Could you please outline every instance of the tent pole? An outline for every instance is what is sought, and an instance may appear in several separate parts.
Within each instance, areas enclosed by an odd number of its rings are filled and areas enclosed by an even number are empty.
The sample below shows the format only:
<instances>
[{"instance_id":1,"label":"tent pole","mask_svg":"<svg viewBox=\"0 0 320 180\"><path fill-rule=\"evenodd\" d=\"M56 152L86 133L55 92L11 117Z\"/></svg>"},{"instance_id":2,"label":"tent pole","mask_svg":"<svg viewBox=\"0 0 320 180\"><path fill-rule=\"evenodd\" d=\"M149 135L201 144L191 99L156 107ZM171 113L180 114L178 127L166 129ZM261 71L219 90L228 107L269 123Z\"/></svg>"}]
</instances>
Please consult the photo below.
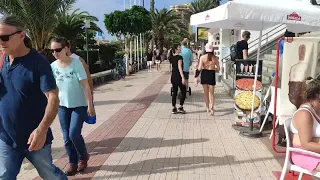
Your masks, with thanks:
<instances>
[{"instance_id":1,"label":"tent pole","mask_svg":"<svg viewBox=\"0 0 320 180\"><path fill-rule=\"evenodd\" d=\"M254 82L253 95L255 95L256 91L256 87L258 75L259 64L260 60L259 62L260 57L261 45L262 34L262 30L260 31L259 40L257 54L256 66L255 71ZM253 118L254 108L254 104L255 96L253 96L252 101L251 111L250 118Z\"/></svg>"},{"instance_id":2,"label":"tent pole","mask_svg":"<svg viewBox=\"0 0 320 180\"><path fill-rule=\"evenodd\" d=\"M253 95L251 107L250 119L249 117L250 122L249 129L244 130L240 132L242 135L254 137L260 137L262 133L261 133L259 129L253 129L253 123L254 119L253 115L254 111L254 102L256 93L256 89L258 74L260 58L261 44L262 37L263 25L263 20L262 22L262 26L259 35L259 41L258 45L257 54L256 64L254 80L253 91L252 93Z\"/></svg>"}]
</instances>

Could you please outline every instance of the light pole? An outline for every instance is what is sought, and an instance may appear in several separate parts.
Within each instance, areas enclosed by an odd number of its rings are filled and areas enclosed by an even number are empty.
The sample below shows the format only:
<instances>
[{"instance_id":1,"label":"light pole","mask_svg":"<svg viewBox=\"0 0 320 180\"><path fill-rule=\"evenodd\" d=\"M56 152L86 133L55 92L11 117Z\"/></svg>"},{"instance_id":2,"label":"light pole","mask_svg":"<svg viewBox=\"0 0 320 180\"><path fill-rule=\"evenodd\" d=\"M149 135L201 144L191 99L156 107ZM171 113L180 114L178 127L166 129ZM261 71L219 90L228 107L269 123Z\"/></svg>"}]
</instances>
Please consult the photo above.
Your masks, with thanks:
<instances>
[{"instance_id":1,"label":"light pole","mask_svg":"<svg viewBox=\"0 0 320 180\"><path fill-rule=\"evenodd\" d=\"M126 75L129 75L129 64L130 52L128 50L127 41L128 35L126 35L124 34L125 50L125 63ZM126 9L126 0L124 0L124 12Z\"/></svg>"},{"instance_id":2,"label":"light pole","mask_svg":"<svg viewBox=\"0 0 320 180\"><path fill-rule=\"evenodd\" d=\"M141 62L140 60L142 66L143 60L143 53L142 40L142 35L140 32L140 49L141 55L140 53L141 57ZM141 0L139 0L139 5L141 5ZM144 2L144 0L142 0L143 2ZM140 66L139 67L140 69ZM142 68L141 67L141 69L142 69ZM143 3L143 4L144 4L144 3Z\"/></svg>"},{"instance_id":3,"label":"light pole","mask_svg":"<svg viewBox=\"0 0 320 180\"><path fill-rule=\"evenodd\" d=\"M87 62L88 66L90 66L89 61L89 57L88 42L88 30L86 29L90 28L90 20L85 19L84 21L85 25L86 40L86 48L87 58Z\"/></svg>"},{"instance_id":4,"label":"light pole","mask_svg":"<svg viewBox=\"0 0 320 180\"><path fill-rule=\"evenodd\" d=\"M137 42L138 40L136 34L134 37L134 50L135 50L134 54L135 60L137 63L138 69L139 67L139 59ZM137 0L134 0L134 5L137 5Z\"/></svg>"}]
</instances>

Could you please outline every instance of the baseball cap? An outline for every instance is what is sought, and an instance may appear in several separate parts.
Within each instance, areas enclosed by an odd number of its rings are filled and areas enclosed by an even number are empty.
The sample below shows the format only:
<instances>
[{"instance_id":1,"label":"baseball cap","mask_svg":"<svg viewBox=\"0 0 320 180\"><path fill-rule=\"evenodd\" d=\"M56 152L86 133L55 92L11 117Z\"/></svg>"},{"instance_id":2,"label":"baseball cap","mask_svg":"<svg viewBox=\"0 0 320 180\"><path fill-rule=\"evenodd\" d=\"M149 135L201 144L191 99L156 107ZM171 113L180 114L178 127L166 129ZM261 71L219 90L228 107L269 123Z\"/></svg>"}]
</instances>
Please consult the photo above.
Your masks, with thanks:
<instances>
[{"instance_id":1,"label":"baseball cap","mask_svg":"<svg viewBox=\"0 0 320 180\"><path fill-rule=\"evenodd\" d=\"M205 46L205 51L208 52L213 52L213 46L209 43L208 42Z\"/></svg>"}]
</instances>

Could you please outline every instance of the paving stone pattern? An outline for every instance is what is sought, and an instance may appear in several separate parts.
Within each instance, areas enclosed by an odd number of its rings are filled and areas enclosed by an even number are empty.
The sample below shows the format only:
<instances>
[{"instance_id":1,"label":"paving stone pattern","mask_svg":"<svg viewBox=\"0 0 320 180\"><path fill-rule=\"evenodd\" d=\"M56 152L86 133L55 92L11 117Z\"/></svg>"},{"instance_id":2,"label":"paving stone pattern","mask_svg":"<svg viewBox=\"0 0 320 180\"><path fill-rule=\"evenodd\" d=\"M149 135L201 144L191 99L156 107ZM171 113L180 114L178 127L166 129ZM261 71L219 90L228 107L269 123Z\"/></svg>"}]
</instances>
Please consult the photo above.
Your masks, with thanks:
<instances>
[{"instance_id":1,"label":"paving stone pattern","mask_svg":"<svg viewBox=\"0 0 320 180\"><path fill-rule=\"evenodd\" d=\"M205 110L201 85L195 86L191 73L190 78L192 95L188 97L184 106L187 113L171 115L170 76L166 71L168 65L164 63L163 73L142 71L130 77L125 81L119 81L110 83L97 88L95 92L95 103L99 122L95 125L84 125L83 132L91 157L88 169L83 173L70 178L82 180L91 179L135 179L162 179L177 179L186 180L191 179L202 180L229 180L247 179L260 180L275 179L271 171L281 171L281 166L260 139L253 139L241 136L231 127L234 116L233 111L233 101L220 84L216 85L215 100L215 117L210 116ZM55 138L53 145L53 155L56 163L59 167L63 168L67 162L63 145L63 140L60 128L57 120L52 126ZM25 161L19 175L19 179L32 179L37 177L37 172L29 162Z\"/></svg>"}]
</instances>

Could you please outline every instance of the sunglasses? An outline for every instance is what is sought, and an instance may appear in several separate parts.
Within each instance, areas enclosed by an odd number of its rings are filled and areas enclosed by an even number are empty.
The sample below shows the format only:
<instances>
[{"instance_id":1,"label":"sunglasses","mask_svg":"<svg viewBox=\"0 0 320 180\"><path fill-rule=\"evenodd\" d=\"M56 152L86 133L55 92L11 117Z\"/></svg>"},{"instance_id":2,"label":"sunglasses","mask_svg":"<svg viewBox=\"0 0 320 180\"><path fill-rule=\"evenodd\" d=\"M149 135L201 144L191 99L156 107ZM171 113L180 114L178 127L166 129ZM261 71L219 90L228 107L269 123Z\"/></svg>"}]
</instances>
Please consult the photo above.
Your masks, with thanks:
<instances>
[{"instance_id":1,"label":"sunglasses","mask_svg":"<svg viewBox=\"0 0 320 180\"><path fill-rule=\"evenodd\" d=\"M13 33L8 35L1 35L0 37L1 41L5 42L9 41L10 37L14 35L23 32L21 31L17 31Z\"/></svg>"},{"instance_id":2,"label":"sunglasses","mask_svg":"<svg viewBox=\"0 0 320 180\"><path fill-rule=\"evenodd\" d=\"M51 50L52 53L57 52L61 52L64 48L65 47L60 47L62 48L52 49Z\"/></svg>"}]
</instances>

